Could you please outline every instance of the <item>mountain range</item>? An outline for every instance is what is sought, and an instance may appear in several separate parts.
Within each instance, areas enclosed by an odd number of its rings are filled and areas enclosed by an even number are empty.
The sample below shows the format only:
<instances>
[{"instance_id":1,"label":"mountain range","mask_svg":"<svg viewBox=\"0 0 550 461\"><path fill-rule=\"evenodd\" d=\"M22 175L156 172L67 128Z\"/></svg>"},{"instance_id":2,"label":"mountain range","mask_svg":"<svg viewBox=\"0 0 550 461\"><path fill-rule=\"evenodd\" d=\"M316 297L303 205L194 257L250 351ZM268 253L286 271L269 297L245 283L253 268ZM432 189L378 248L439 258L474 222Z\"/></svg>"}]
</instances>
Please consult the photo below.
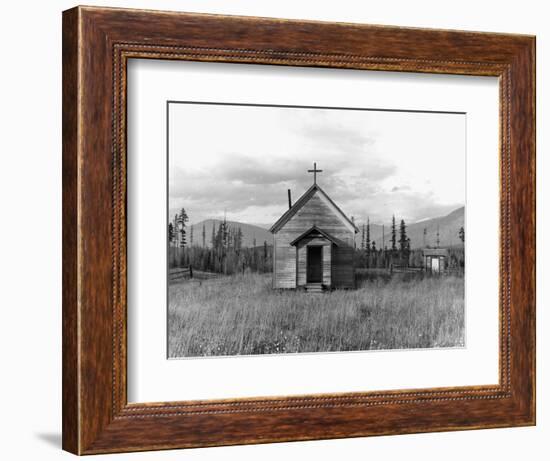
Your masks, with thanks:
<instances>
[{"instance_id":1,"label":"mountain range","mask_svg":"<svg viewBox=\"0 0 550 461\"><path fill-rule=\"evenodd\" d=\"M254 246L254 241L256 242L256 246L262 246L265 240L268 245L272 245L273 237L268 229L251 224L233 221L226 221L230 228L234 229L241 228L243 236L242 243L243 247L250 247ZM188 225L187 234L188 242L190 239L190 228L193 228L193 243L202 246L202 237L203 225L205 230L205 242L207 247L211 247L212 233L212 228L216 233L222 220L216 219L208 219L192 225Z\"/></svg>"},{"instance_id":2,"label":"mountain range","mask_svg":"<svg viewBox=\"0 0 550 461\"><path fill-rule=\"evenodd\" d=\"M411 241L411 249L437 245L437 233L439 228L439 246L444 247L462 245L458 234L461 227L464 227L464 216L465 208L461 207L444 216L424 220L411 224L407 223L406 232ZM273 241L272 234L268 231L269 225L257 224L250 224L233 221L227 221L230 227L235 229L240 227L243 234L243 247L252 247L255 241L257 246L263 245L264 241L270 246ZM204 225L205 233L205 242L207 247L211 246L212 228L216 232L222 220L217 219L208 219L188 226L188 241L190 237L190 228L193 227L193 243L202 246L202 231ZM370 233L371 241L374 240L377 248L382 248L382 242L387 248L391 247L391 223L383 225L377 224L370 224ZM357 223L360 230L356 240L358 248L361 244L361 237L362 223ZM396 216L397 238L399 240L399 218Z\"/></svg>"},{"instance_id":3,"label":"mountain range","mask_svg":"<svg viewBox=\"0 0 550 461\"><path fill-rule=\"evenodd\" d=\"M439 246L446 247L462 245L461 241L458 234L461 227L464 227L464 216L465 208L461 207L444 216L424 220L410 224L406 222L406 232L407 236L411 241L411 249L422 248L428 246L437 246L437 234L439 228ZM370 233L371 241L374 240L377 248L387 247L391 248L391 222L383 226L378 224L370 224ZM396 217L397 240L399 240L399 229L400 219ZM360 246L361 240L361 231L357 237L357 246ZM357 225L361 230L362 224ZM426 235L423 234L426 229Z\"/></svg>"}]
</instances>

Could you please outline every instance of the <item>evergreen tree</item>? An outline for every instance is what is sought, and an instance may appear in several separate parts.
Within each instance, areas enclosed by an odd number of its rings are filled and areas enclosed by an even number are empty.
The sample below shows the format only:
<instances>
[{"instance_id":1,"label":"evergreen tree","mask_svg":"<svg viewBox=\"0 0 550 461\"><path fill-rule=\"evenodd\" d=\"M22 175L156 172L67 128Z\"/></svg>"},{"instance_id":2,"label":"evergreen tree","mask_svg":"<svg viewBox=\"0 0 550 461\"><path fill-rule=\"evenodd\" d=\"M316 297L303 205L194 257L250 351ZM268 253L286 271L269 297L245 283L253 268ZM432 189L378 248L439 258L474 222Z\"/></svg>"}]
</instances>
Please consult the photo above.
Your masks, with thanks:
<instances>
[{"instance_id":1,"label":"evergreen tree","mask_svg":"<svg viewBox=\"0 0 550 461\"><path fill-rule=\"evenodd\" d=\"M173 224L173 228L174 236L173 238L175 246L178 246L179 244L179 236L180 238L179 229L179 215L176 213L174 216Z\"/></svg>"},{"instance_id":2,"label":"evergreen tree","mask_svg":"<svg viewBox=\"0 0 550 461\"><path fill-rule=\"evenodd\" d=\"M193 246L193 240L194 228L192 225L190 228L190 246Z\"/></svg>"},{"instance_id":3,"label":"evergreen tree","mask_svg":"<svg viewBox=\"0 0 550 461\"><path fill-rule=\"evenodd\" d=\"M222 233L221 234L221 242L224 249L227 249L229 246L229 226L226 219L225 215L224 214L224 219L221 226Z\"/></svg>"},{"instance_id":4,"label":"evergreen tree","mask_svg":"<svg viewBox=\"0 0 550 461\"><path fill-rule=\"evenodd\" d=\"M409 250L410 246L410 240L406 234L406 225L403 219L400 222L400 228L399 233L400 231L399 247L400 257L403 263L408 264L410 252Z\"/></svg>"},{"instance_id":5,"label":"evergreen tree","mask_svg":"<svg viewBox=\"0 0 550 461\"><path fill-rule=\"evenodd\" d=\"M399 241L399 250L403 253L406 249L407 243L406 226L405 221L402 219L400 222L400 228L399 232L400 236Z\"/></svg>"},{"instance_id":6,"label":"evergreen tree","mask_svg":"<svg viewBox=\"0 0 550 461\"><path fill-rule=\"evenodd\" d=\"M174 228L172 223L170 222L168 225L168 237L169 245L171 246L173 242L174 238Z\"/></svg>"},{"instance_id":7,"label":"evergreen tree","mask_svg":"<svg viewBox=\"0 0 550 461\"><path fill-rule=\"evenodd\" d=\"M189 219L187 214L184 208L182 208L179 217L178 221L180 237L180 247L183 248L187 245L186 234L186 223L187 223Z\"/></svg>"},{"instance_id":8,"label":"evergreen tree","mask_svg":"<svg viewBox=\"0 0 550 461\"><path fill-rule=\"evenodd\" d=\"M365 236L365 224L362 225L361 243L361 250L365 250L365 241L366 243Z\"/></svg>"},{"instance_id":9,"label":"evergreen tree","mask_svg":"<svg viewBox=\"0 0 550 461\"><path fill-rule=\"evenodd\" d=\"M235 234L235 250L240 252L242 245L243 235L241 227L238 227L238 228Z\"/></svg>"},{"instance_id":10,"label":"evergreen tree","mask_svg":"<svg viewBox=\"0 0 550 461\"><path fill-rule=\"evenodd\" d=\"M205 248L206 246L206 232L205 223L203 223L202 232L202 247Z\"/></svg>"},{"instance_id":11,"label":"evergreen tree","mask_svg":"<svg viewBox=\"0 0 550 461\"><path fill-rule=\"evenodd\" d=\"M223 222L218 223L218 229L215 238L215 247L220 253L223 248L223 235L224 231L223 226Z\"/></svg>"},{"instance_id":12,"label":"evergreen tree","mask_svg":"<svg viewBox=\"0 0 550 461\"><path fill-rule=\"evenodd\" d=\"M461 227L459 230L458 234L459 238L464 245L465 238L465 234L464 227Z\"/></svg>"},{"instance_id":13,"label":"evergreen tree","mask_svg":"<svg viewBox=\"0 0 550 461\"><path fill-rule=\"evenodd\" d=\"M376 244L374 240L373 239L371 248L372 252L376 252Z\"/></svg>"},{"instance_id":14,"label":"evergreen tree","mask_svg":"<svg viewBox=\"0 0 550 461\"><path fill-rule=\"evenodd\" d=\"M391 248L394 253L397 249L396 242L397 244L397 236L395 215L392 216L391 235Z\"/></svg>"}]
</instances>

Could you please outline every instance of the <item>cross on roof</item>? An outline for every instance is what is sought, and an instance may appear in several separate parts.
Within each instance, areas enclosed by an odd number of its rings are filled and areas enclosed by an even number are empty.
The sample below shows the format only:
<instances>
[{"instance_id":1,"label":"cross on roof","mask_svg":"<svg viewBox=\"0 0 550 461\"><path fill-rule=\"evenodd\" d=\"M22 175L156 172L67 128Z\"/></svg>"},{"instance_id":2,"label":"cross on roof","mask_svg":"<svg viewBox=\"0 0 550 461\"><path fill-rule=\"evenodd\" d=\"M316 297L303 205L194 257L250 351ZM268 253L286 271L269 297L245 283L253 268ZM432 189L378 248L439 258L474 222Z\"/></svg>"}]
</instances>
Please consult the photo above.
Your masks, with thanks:
<instances>
[{"instance_id":1,"label":"cross on roof","mask_svg":"<svg viewBox=\"0 0 550 461\"><path fill-rule=\"evenodd\" d=\"M324 170L318 170L316 167L316 162L314 162L314 166L313 170L308 170L308 173L314 173L314 184L316 184L316 176L318 172L322 172Z\"/></svg>"}]
</instances>

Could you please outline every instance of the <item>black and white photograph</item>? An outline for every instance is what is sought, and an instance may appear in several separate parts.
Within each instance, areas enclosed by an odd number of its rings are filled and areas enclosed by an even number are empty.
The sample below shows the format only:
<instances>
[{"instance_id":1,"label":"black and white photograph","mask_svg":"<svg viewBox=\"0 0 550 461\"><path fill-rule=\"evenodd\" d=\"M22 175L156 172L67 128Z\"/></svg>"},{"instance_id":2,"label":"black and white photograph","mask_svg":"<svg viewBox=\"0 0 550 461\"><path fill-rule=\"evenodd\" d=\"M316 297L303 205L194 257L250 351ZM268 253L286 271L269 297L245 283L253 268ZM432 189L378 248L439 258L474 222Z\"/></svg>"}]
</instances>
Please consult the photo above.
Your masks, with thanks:
<instances>
[{"instance_id":1,"label":"black and white photograph","mask_svg":"<svg viewBox=\"0 0 550 461\"><path fill-rule=\"evenodd\" d=\"M168 101L167 110L168 201L167 206L168 358L443 348L465 347L465 253L466 113L372 108L314 107Z\"/></svg>"}]
</instances>

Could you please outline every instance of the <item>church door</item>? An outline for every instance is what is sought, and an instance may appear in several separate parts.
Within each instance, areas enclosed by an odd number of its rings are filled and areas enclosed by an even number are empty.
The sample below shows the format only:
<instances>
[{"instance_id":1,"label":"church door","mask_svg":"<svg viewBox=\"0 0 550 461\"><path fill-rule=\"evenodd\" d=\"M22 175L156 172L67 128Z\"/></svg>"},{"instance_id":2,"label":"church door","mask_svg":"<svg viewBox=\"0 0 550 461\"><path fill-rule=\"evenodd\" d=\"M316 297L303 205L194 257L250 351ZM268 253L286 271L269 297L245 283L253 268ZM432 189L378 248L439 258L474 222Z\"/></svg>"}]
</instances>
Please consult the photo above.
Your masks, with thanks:
<instances>
[{"instance_id":1,"label":"church door","mask_svg":"<svg viewBox=\"0 0 550 461\"><path fill-rule=\"evenodd\" d=\"M307 283L322 283L322 264L323 246L311 246L307 248Z\"/></svg>"},{"instance_id":2,"label":"church door","mask_svg":"<svg viewBox=\"0 0 550 461\"><path fill-rule=\"evenodd\" d=\"M433 257L431 260L431 268L432 272L439 273L440 271L440 262L438 257Z\"/></svg>"}]
</instances>

